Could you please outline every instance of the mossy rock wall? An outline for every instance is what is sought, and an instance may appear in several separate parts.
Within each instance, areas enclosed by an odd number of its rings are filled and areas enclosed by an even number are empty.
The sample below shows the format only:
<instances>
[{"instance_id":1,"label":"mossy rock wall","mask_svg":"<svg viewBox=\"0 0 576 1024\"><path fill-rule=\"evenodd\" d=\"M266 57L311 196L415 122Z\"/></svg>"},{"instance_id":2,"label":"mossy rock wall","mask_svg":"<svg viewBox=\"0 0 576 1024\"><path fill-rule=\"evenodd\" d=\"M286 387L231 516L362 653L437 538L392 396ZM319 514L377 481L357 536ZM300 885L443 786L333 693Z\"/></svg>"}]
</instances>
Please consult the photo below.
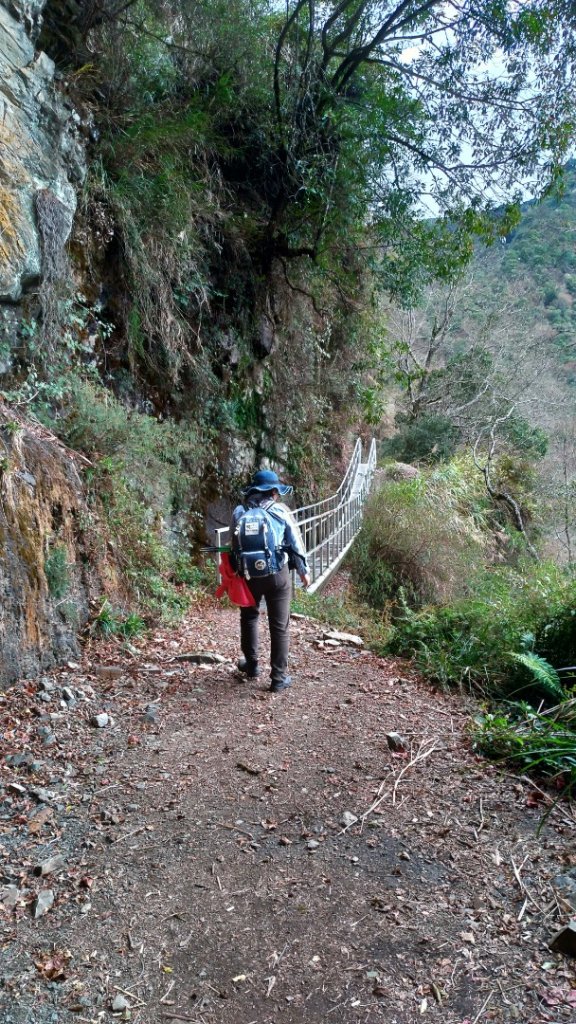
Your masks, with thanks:
<instances>
[{"instance_id":1,"label":"mossy rock wall","mask_svg":"<svg viewBox=\"0 0 576 1024\"><path fill-rule=\"evenodd\" d=\"M114 568L108 557L105 543L98 539L97 526L84 501L81 481L73 454L68 452L42 428L26 424L6 409L0 409L0 682L5 683L21 676L34 676L57 662L76 657L79 651L78 636L102 592L114 595L117 590Z\"/></svg>"}]
</instances>

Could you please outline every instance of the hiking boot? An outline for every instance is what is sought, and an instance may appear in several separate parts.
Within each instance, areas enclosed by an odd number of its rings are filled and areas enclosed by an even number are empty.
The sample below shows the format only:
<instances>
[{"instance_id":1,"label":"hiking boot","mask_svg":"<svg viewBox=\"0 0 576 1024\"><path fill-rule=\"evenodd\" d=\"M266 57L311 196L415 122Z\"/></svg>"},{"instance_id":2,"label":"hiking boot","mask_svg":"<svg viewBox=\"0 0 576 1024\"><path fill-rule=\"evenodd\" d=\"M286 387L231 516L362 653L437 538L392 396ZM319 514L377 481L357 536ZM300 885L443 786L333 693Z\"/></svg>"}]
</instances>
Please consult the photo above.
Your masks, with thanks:
<instances>
[{"instance_id":1,"label":"hiking boot","mask_svg":"<svg viewBox=\"0 0 576 1024\"><path fill-rule=\"evenodd\" d=\"M237 671L248 679L255 679L259 677L259 672L258 663L250 661L243 657L237 663Z\"/></svg>"},{"instance_id":2,"label":"hiking boot","mask_svg":"<svg viewBox=\"0 0 576 1024\"><path fill-rule=\"evenodd\" d=\"M292 678L290 676L286 676L282 679L277 681L273 681L270 687L270 692L277 693L282 691L290 687L292 682Z\"/></svg>"}]
</instances>

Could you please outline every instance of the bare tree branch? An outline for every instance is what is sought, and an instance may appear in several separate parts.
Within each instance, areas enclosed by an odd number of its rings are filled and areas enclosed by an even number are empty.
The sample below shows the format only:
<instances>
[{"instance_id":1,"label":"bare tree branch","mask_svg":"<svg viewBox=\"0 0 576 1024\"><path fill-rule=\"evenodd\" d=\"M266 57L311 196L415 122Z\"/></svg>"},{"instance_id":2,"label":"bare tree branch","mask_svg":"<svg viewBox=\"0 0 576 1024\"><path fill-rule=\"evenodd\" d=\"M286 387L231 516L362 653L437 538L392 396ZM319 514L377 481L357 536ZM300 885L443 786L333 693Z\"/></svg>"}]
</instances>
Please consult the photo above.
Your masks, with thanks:
<instances>
[{"instance_id":1,"label":"bare tree branch","mask_svg":"<svg viewBox=\"0 0 576 1024\"><path fill-rule=\"evenodd\" d=\"M490 441L487 453L482 463L479 454L480 445L486 432L482 431L479 435L474 446L473 457L475 466L482 474L488 494L495 501L504 504L510 513L516 529L523 537L529 552L536 562L540 561L539 555L529 539L526 530L521 508L515 498L507 491L494 485L491 475L492 465L496 450L497 442L497 430L499 426L510 418L515 411L515 405L511 405L506 414L495 418L488 430Z\"/></svg>"}]
</instances>

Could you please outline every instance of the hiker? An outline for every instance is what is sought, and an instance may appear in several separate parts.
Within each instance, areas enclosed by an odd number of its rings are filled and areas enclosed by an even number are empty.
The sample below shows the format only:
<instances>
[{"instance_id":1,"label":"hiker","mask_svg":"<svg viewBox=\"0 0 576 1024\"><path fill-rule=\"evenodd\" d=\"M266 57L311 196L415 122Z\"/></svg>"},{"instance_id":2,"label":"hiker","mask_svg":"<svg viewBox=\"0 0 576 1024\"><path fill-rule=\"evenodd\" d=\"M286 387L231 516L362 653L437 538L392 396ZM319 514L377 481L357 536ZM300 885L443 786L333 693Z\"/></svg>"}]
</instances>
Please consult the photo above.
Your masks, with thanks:
<instances>
[{"instance_id":1,"label":"hiker","mask_svg":"<svg viewBox=\"0 0 576 1024\"><path fill-rule=\"evenodd\" d=\"M254 679L259 676L258 659L258 631L259 609L262 599L266 602L271 641L271 692L277 693L291 686L291 678L287 673L288 662L291 591L290 569L296 569L305 588L311 584L303 541L297 523L287 506L279 500L292 492L293 488L281 482L276 473L270 470L257 471L251 482L242 492L243 503L234 508L231 530L232 534L232 549L236 571L246 579L247 585L256 602L254 606L240 608L241 649L243 654L237 667L245 678Z\"/></svg>"}]
</instances>

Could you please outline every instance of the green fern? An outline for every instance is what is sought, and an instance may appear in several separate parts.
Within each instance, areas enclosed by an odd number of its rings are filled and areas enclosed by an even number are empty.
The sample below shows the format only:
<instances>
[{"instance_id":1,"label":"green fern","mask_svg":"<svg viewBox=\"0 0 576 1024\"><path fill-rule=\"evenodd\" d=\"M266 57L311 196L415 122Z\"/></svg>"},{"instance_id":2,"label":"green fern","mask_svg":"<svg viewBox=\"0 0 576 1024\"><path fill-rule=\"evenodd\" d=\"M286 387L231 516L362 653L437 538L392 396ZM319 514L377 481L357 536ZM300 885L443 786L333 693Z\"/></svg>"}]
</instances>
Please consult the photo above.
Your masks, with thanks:
<instances>
[{"instance_id":1,"label":"green fern","mask_svg":"<svg viewBox=\"0 0 576 1024\"><path fill-rule=\"evenodd\" d=\"M535 641L535 636L533 632L527 630L521 634L520 639L520 644L524 652L532 652L534 647Z\"/></svg>"},{"instance_id":2,"label":"green fern","mask_svg":"<svg viewBox=\"0 0 576 1024\"><path fill-rule=\"evenodd\" d=\"M556 670L550 663L540 656L533 652L518 652L509 654L513 660L522 665L532 674L534 682L549 696L561 700L566 699L566 694Z\"/></svg>"}]
</instances>

